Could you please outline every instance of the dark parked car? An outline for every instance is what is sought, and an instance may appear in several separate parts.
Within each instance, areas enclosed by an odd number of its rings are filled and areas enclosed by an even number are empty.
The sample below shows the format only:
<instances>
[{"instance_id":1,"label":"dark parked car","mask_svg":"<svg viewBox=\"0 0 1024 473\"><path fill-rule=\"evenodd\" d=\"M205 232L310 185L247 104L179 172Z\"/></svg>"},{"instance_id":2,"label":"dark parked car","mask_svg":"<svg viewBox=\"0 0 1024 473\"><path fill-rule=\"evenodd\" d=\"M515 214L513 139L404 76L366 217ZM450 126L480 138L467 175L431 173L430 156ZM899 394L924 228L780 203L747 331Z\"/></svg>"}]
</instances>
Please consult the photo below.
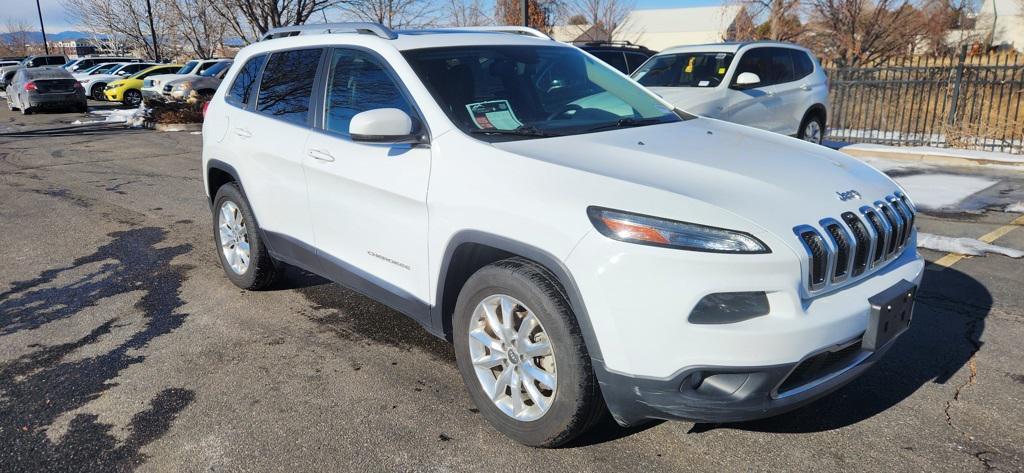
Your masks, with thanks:
<instances>
[{"instance_id":1,"label":"dark parked car","mask_svg":"<svg viewBox=\"0 0 1024 473\"><path fill-rule=\"evenodd\" d=\"M39 55L35 56L30 56L21 61L21 65L27 68L46 66L62 66L68 62L68 57L61 55Z\"/></svg>"},{"instance_id":2,"label":"dark parked car","mask_svg":"<svg viewBox=\"0 0 1024 473\"><path fill-rule=\"evenodd\" d=\"M87 109L87 102L83 87L70 73L62 68L29 68L19 69L15 74L12 81L6 88L8 108L12 110L20 109L23 114L29 114L40 109L49 108L69 108L84 113Z\"/></svg>"},{"instance_id":3,"label":"dark parked car","mask_svg":"<svg viewBox=\"0 0 1024 473\"><path fill-rule=\"evenodd\" d=\"M634 44L628 41L622 41L620 42L592 42L577 44L575 45L580 48L627 75L639 68L642 63L658 52L649 49L643 46Z\"/></svg>"}]
</instances>

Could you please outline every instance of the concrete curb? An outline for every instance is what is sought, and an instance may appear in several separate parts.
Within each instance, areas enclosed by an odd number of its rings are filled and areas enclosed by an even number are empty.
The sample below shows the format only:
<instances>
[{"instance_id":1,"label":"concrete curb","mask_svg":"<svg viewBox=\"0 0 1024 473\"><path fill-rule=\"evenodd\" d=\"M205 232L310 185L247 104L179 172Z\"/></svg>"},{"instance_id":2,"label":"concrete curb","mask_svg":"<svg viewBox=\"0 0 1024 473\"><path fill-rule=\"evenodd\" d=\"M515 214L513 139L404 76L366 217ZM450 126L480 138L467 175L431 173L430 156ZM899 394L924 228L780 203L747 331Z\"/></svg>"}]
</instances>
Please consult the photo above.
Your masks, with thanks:
<instances>
[{"instance_id":1,"label":"concrete curb","mask_svg":"<svg viewBox=\"0 0 1024 473\"><path fill-rule=\"evenodd\" d=\"M963 167L986 166L1006 166L1024 169L1024 161L1020 162L997 160L992 160L935 154L931 153L893 152L877 149L864 149L843 147L837 150L856 157L874 157L893 160L910 161L943 166L959 166Z\"/></svg>"}]
</instances>

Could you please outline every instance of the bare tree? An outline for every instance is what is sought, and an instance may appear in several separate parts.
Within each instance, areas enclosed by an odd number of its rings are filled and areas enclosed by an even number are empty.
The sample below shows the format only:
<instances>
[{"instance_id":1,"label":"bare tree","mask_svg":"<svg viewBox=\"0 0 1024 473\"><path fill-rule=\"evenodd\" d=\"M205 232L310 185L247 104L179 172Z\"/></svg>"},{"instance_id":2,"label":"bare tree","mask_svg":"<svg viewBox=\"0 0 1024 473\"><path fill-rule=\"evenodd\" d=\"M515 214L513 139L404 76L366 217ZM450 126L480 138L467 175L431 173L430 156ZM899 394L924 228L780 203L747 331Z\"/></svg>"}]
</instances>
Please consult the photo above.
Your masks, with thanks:
<instances>
[{"instance_id":1,"label":"bare tree","mask_svg":"<svg viewBox=\"0 0 1024 473\"><path fill-rule=\"evenodd\" d=\"M481 0L449 0L445 7L448 24L455 27L475 26L490 25L493 21L492 17L486 13L483 4Z\"/></svg>"},{"instance_id":2,"label":"bare tree","mask_svg":"<svg viewBox=\"0 0 1024 473\"><path fill-rule=\"evenodd\" d=\"M158 48L164 57L172 57L179 52L173 42L175 27L174 15L169 2L152 2L153 18L153 27L158 33L157 38L158 44L153 44L145 0L61 0L72 22L82 25L94 36L105 36L117 38L127 46L150 58L155 58Z\"/></svg>"},{"instance_id":3,"label":"bare tree","mask_svg":"<svg viewBox=\"0 0 1024 473\"><path fill-rule=\"evenodd\" d=\"M628 16L635 8L635 0L572 0L564 5L566 15L570 20L570 24L578 24L581 19L588 25L594 26L593 32L604 37L591 38L600 41L608 41L612 40L616 31L623 26Z\"/></svg>"},{"instance_id":4,"label":"bare tree","mask_svg":"<svg viewBox=\"0 0 1024 473\"><path fill-rule=\"evenodd\" d=\"M23 20L12 18L8 18L5 22L3 29L4 38L0 44L0 48L5 56L28 56L29 34L30 25Z\"/></svg>"},{"instance_id":5,"label":"bare tree","mask_svg":"<svg viewBox=\"0 0 1024 473\"><path fill-rule=\"evenodd\" d=\"M348 0L338 5L345 15L358 20L378 23L393 29L432 26L439 22L439 12L437 6L428 0Z\"/></svg>"},{"instance_id":6,"label":"bare tree","mask_svg":"<svg viewBox=\"0 0 1024 473\"><path fill-rule=\"evenodd\" d=\"M314 15L341 2L341 0L213 0L210 4L211 8L226 22L231 32L247 43L255 42L265 33L271 29L278 27L304 24Z\"/></svg>"},{"instance_id":7,"label":"bare tree","mask_svg":"<svg viewBox=\"0 0 1024 473\"><path fill-rule=\"evenodd\" d=\"M800 0L741 0L737 3L745 8L748 15L754 20L738 28L737 35L742 39L766 39L782 41L796 41L806 30L800 19L802 5Z\"/></svg>"},{"instance_id":8,"label":"bare tree","mask_svg":"<svg viewBox=\"0 0 1024 473\"><path fill-rule=\"evenodd\" d=\"M187 44L188 48L197 58L211 58L215 56L219 47L223 45L225 34L228 26L223 17L217 14L213 7L216 0L171 0L170 4L175 15L177 29L183 41Z\"/></svg>"},{"instance_id":9,"label":"bare tree","mask_svg":"<svg viewBox=\"0 0 1024 473\"><path fill-rule=\"evenodd\" d=\"M810 40L823 56L832 58L841 66L851 66L872 65L911 52L918 41L922 25L929 21L907 0L811 0L810 19L814 34Z\"/></svg>"},{"instance_id":10,"label":"bare tree","mask_svg":"<svg viewBox=\"0 0 1024 473\"><path fill-rule=\"evenodd\" d=\"M528 18L529 26L542 31L547 31L555 24L562 10L558 2L551 0L528 0ZM496 0L495 7L496 22L501 25L522 25L521 13L522 9L521 0Z\"/></svg>"}]
</instances>

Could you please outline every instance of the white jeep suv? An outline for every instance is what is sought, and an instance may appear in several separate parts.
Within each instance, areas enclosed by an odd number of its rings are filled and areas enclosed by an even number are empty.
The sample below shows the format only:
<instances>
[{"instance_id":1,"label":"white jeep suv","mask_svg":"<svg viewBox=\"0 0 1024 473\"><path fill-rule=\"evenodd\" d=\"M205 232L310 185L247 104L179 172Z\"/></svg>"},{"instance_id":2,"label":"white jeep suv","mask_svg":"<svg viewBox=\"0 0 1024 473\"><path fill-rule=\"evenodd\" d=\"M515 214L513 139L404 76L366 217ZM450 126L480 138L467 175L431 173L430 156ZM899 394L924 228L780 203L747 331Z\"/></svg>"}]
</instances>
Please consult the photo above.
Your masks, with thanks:
<instances>
[{"instance_id":1,"label":"white jeep suv","mask_svg":"<svg viewBox=\"0 0 1024 473\"><path fill-rule=\"evenodd\" d=\"M827 78L820 65L808 49L789 43L761 41L674 47L652 57L633 73L633 78L679 108L697 115L720 119L796 137L820 144L823 138L829 111Z\"/></svg>"},{"instance_id":2,"label":"white jeep suv","mask_svg":"<svg viewBox=\"0 0 1024 473\"><path fill-rule=\"evenodd\" d=\"M558 446L586 430L607 410L623 426L660 418L722 423L771 416L801 406L851 381L875 363L909 325L913 300L925 264L915 250L914 206L897 184L871 167L835 151L768 132L686 114L579 49L543 37L464 29L395 32L372 23L301 26L272 32L269 39L244 47L209 106L203 128L203 167L218 255L229 280L248 290L268 287L286 263L319 274L371 297L418 321L429 332L454 342L457 364L473 402L499 431L530 446Z\"/></svg>"}]
</instances>

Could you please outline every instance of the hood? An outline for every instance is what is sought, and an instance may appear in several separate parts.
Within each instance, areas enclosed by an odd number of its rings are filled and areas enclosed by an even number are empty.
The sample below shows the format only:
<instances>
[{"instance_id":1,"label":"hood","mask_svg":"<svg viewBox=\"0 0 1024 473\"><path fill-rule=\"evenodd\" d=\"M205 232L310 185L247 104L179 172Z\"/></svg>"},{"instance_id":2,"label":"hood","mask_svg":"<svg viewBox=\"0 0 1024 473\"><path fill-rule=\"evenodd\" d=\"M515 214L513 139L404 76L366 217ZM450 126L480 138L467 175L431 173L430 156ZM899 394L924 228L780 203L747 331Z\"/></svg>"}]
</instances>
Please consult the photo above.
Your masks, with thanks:
<instances>
[{"instance_id":1,"label":"hood","mask_svg":"<svg viewBox=\"0 0 1024 473\"><path fill-rule=\"evenodd\" d=\"M188 76L183 74L163 74L157 75L150 76L146 78L147 81L151 81L155 85L160 85L172 80L173 80Z\"/></svg>"},{"instance_id":2,"label":"hood","mask_svg":"<svg viewBox=\"0 0 1024 473\"><path fill-rule=\"evenodd\" d=\"M520 155L673 193L703 202L746 219L799 247L791 228L803 224L816 225L820 219L830 217L838 219L843 212L856 210L900 189L891 179L875 169L847 155L807 142L760 130L706 118L696 118L682 122L563 137L515 141L494 144L500 149ZM855 190L862 198L841 202L837 193ZM678 214L660 216L687 221L687 208L680 208ZM644 209L621 209L643 213Z\"/></svg>"}]
</instances>

